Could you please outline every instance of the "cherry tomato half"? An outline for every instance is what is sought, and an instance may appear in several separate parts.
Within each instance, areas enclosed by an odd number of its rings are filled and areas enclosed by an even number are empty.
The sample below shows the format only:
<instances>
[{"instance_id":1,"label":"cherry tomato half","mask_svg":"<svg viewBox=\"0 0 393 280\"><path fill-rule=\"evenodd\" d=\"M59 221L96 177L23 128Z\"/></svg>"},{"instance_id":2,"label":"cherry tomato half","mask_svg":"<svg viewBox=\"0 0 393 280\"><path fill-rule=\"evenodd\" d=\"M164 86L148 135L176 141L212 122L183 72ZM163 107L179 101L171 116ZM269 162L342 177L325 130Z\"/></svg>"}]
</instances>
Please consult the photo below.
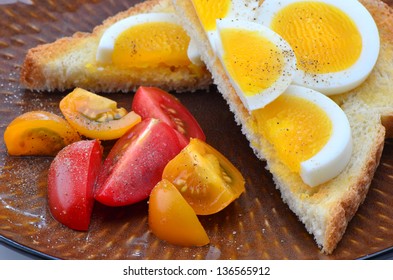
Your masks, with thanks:
<instances>
[{"instance_id":1,"label":"cherry tomato half","mask_svg":"<svg viewBox=\"0 0 393 280\"><path fill-rule=\"evenodd\" d=\"M186 107L181 104L179 100L172 95L158 88L152 87L145 87L141 86L138 89L134 97L132 105L132 110L138 114L143 118L156 118L166 123L177 131L181 142L184 146L188 143L190 138L198 138L204 141L206 139L205 134L196 120Z\"/></svg>"},{"instance_id":2,"label":"cherry tomato half","mask_svg":"<svg viewBox=\"0 0 393 280\"><path fill-rule=\"evenodd\" d=\"M95 195L96 200L104 204L111 206L121 206L135 203L147 198L153 188L161 179L162 172L168 162L180 152L181 148L178 139L174 130L166 124L156 119L146 119L141 122L131 129L116 142L104 162L102 170L99 175L96 188Z\"/></svg>"},{"instance_id":3,"label":"cherry tomato half","mask_svg":"<svg viewBox=\"0 0 393 280\"><path fill-rule=\"evenodd\" d=\"M150 230L159 238L175 245L188 246L202 246L209 243L209 239L207 234L194 211L173 184L166 180L161 180L154 188L151 193L149 200L149 208L148 221Z\"/></svg>"},{"instance_id":4,"label":"cherry tomato half","mask_svg":"<svg viewBox=\"0 0 393 280\"><path fill-rule=\"evenodd\" d=\"M241 195L245 189L245 181L242 175L239 171L228 159L215 149L201 140L195 138L173 159L168 163L163 172L162 178L171 181L195 211L197 215L206 215L218 212L224 208Z\"/></svg>"},{"instance_id":5,"label":"cherry tomato half","mask_svg":"<svg viewBox=\"0 0 393 280\"><path fill-rule=\"evenodd\" d=\"M94 202L94 185L100 169L102 157L102 148L98 140L86 140L79 141L67 146L59 152L51 164L48 175L48 197L50 210L54 218L63 224L73 229L83 231L88 229Z\"/></svg>"},{"instance_id":6,"label":"cherry tomato half","mask_svg":"<svg viewBox=\"0 0 393 280\"><path fill-rule=\"evenodd\" d=\"M129 129L141 121L141 117L133 111L128 112L123 108L117 108L117 103L112 100L95 94L77 87L76 89L63 98L60 103L60 109L67 120L79 133L91 139L110 140L119 138Z\"/></svg>"},{"instance_id":7,"label":"cherry tomato half","mask_svg":"<svg viewBox=\"0 0 393 280\"><path fill-rule=\"evenodd\" d=\"M14 119L7 127L4 134L4 139L9 155L36 155L55 156L62 148L71 143L80 140L80 137L76 131L62 118L52 113L44 111L32 111L23 114Z\"/></svg>"}]
</instances>

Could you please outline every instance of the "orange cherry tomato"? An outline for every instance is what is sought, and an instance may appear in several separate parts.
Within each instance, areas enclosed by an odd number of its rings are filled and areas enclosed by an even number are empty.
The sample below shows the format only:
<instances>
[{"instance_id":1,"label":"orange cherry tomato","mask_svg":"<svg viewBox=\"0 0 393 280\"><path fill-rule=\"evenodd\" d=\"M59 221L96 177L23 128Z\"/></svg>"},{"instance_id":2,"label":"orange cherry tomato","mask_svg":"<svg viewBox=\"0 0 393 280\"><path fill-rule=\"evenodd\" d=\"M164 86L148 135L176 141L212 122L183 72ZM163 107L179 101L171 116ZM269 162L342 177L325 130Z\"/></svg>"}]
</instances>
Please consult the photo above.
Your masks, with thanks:
<instances>
[{"instance_id":1,"label":"orange cherry tomato","mask_svg":"<svg viewBox=\"0 0 393 280\"><path fill-rule=\"evenodd\" d=\"M24 156L22 155L30 156L35 155L50 156L54 156L63 148L69 144L74 142L80 140L79 134L62 118L52 113L44 111L32 111L23 114L14 119L7 127L4 134L4 139L9 155Z\"/></svg>"},{"instance_id":2,"label":"orange cherry tomato","mask_svg":"<svg viewBox=\"0 0 393 280\"><path fill-rule=\"evenodd\" d=\"M172 182L182 195L195 211L197 215L207 215L219 212L240 196L245 191L245 181L242 175L236 167L224 156L214 148L197 138L193 138L187 146L173 159L168 163L163 172L163 178Z\"/></svg>"},{"instance_id":3,"label":"orange cherry tomato","mask_svg":"<svg viewBox=\"0 0 393 280\"><path fill-rule=\"evenodd\" d=\"M173 184L166 180L162 180L152 190L149 200L149 208L148 221L150 229L157 237L170 243L175 245L188 246L204 246L210 242L206 232L199 221L197 216L192 208L182 196Z\"/></svg>"},{"instance_id":4,"label":"orange cherry tomato","mask_svg":"<svg viewBox=\"0 0 393 280\"><path fill-rule=\"evenodd\" d=\"M111 140L119 138L129 129L141 121L141 117L133 111L128 112L123 108L117 108L117 103L112 100L77 87L76 89L63 98L60 103L60 109L67 120L80 134L92 139L107 140Z\"/></svg>"}]
</instances>

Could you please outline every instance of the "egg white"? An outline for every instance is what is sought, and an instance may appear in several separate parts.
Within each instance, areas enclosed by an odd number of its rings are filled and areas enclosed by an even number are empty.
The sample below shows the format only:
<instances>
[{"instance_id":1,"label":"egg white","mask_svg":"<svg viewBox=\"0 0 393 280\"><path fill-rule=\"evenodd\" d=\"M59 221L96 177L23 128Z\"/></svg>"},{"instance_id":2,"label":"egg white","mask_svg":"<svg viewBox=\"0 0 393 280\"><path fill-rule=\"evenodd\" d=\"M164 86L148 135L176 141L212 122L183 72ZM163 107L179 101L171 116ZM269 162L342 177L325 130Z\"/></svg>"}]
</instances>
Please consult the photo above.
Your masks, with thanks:
<instances>
[{"instance_id":1,"label":"egg white","mask_svg":"<svg viewBox=\"0 0 393 280\"><path fill-rule=\"evenodd\" d=\"M217 19L217 20L228 19L233 19L243 21L253 21L256 19L255 14L256 16L256 11L259 5L259 0L232 0L230 9L227 14L224 18ZM217 29L213 29L215 30L206 31L210 44L214 51L215 51L217 36Z\"/></svg>"},{"instance_id":2,"label":"egg white","mask_svg":"<svg viewBox=\"0 0 393 280\"><path fill-rule=\"evenodd\" d=\"M256 21L256 12L259 6L259 0L231 0L231 4L230 9L225 17L216 20L228 19L232 19L244 21ZM188 57L193 64L199 65L203 64L200 53L197 46L196 42L192 38L187 50ZM216 42L218 38L217 28L212 30L205 30L210 46L213 50L213 53L216 53Z\"/></svg>"},{"instance_id":3,"label":"egg white","mask_svg":"<svg viewBox=\"0 0 393 280\"><path fill-rule=\"evenodd\" d=\"M323 2L334 6L340 9L350 17L354 22L362 37L362 50L359 58L354 65L345 70L337 72L322 74L311 74L299 69L296 72L293 83L314 89L328 95L339 94L353 89L365 81L371 72L378 58L380 46L380 40L378 30L374 20L368 11L358 0L300 0L304 2ZM258 10L257 15L257 22L269 27L276 13L288 5L300 1L298 0L265 0Z\"/></svg>"},{"instance_id":4,"label":"egg white","mask_svg":"<svg viewBox=\"0 0 393 280\"><path fill-rule=\"evenodd\" d=\"M333 101L328 97L321 93L311 89L295 85L291 85L284 93L306 99L315 104L325 112L332 123L332 132L328 141L322 149L315 155L309 159L300 163L300 175L304 183L311 187L314 187L324 183L334 178L342 172L349 162L352 154L352 137L351 128L347 117L343 110Z\"/></svg>"},{"instance_id":5,"label":"egg white","mask_svg":"<svg viewBox=\"0 0 393 280\"><path fill-rule=\"evenodd\" d=\"M201 58L201 55L198 49L197 44L193 38L191 38L190 41L189 45L187 49L187 55L189 59L192 63L196 65L201 66L203 65L203 62Z\"/></svg>"},{"instance_id":6,"label":"egg white","mask_svg":"<svg viewBox=\"0 0 393 280\"><path fill-rule=\"evenodd\" d=\"M162 22L179 24L179 23L175 15L171 13L149 13L145 14L140 14L133 16L128 17L119 21L112 25L105 31L100 40L97 51L96 56L96 62L103 63L107 64L112 62L112 55L114 48L115 42L118 37L121 33L134 26L141 24L155 22Z\"/></svg>"},{"instance_id":7,"label":"egg white","mask_svg":"<svg viewBox=\"0 0 393 280\"><path fill-rule=\"evenodd\" d=\"M253 22L230 19L217 20L217 35L215 44L216 53L221 62L232 85L245 106L250 111L261 108L262 108L283 93L292 82L293 75L296 65L296 59L293 51L287 42L284 40L276 33L270 29L262 25ZM221 39L220 32L226 28L230 28L254 31L258 32L260 36L267 39L277 46L281 52L285 54L284 59L283 70L279 78L268 88L252 96L248 96L243 92L238 83L238 82L233 79L227 69L224 59L225 54Z\"/></svg>"}]
</instances>

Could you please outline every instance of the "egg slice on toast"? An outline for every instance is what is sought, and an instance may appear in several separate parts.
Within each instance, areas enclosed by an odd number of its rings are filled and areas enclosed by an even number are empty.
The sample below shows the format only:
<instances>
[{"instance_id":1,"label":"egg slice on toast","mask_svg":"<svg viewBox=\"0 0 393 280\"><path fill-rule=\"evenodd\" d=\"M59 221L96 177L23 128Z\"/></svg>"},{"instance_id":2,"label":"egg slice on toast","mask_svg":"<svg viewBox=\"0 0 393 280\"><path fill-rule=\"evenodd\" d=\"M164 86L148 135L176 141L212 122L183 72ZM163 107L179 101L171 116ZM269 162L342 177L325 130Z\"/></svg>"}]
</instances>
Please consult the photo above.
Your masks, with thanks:
<instances>
[{"instance_id":1,"label":"egg slice on toast","mask_svg":"<svg viewBox=\"0 0 393 280\"><path fill-rule=\"evenodd\" d=\"M339 94L350 90L358 86L368 77L378 58L380 43L378 29L372 17L365 7L358 0L279 0L265 0L259 9L257 15L257 22L267 26L282 36L292 47L295 52L298 63L294 83L317 90L328 95Z\"/></svg>"},{"instance_id":2,"label":"egg slice on toast","mask_svg":"<svg viewBox=\"0 0 393 280\"><path fill-rule=\"evenodd\" d=\"M128 17L122 20L117 22L108 28L102 36L97 50L96 57L97 62L104 65L111 64L120 67L126 68L130 66L143 68L162 64L168 66L183 66L192 64L187 55L187 49L190 42L190 38L178 22L174 14L170 13L147 13Z\"/></svg>"}]
</instances>

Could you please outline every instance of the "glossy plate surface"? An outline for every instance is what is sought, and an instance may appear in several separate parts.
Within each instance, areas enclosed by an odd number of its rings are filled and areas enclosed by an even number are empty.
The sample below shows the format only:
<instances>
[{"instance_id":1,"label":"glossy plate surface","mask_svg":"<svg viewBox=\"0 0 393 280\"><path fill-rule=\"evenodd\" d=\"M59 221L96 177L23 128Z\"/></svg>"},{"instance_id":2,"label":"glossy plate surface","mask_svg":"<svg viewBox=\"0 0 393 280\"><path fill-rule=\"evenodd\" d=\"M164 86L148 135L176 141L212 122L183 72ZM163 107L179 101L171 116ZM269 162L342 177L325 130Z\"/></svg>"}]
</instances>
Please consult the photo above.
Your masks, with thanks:
<instances>
[{"instance_id":1,"label":"glossy plate surface","mask_svg":"<svg viewBox=\"0 0 393 280\"><path fill-rule=\"evenodd\" d=\"M264 164L255 157L223 99L214 86L209 92L203 91L176 95L196 117L205 131L208 143L217 148L240 169L247 181L247 193L219 214L200 218L211 240L211 244L201 248L185 248L169 245L159 240L148 231L147 218L147 205L145 201L135 205L115 209L96 204L89 232L79 232L68 229L54 220L49 213L46 196L46 176L52 157L8 157L2 137L0 141L0 238L10 244L37 252L42 256L65 259L351 259L362 258L393 246L393 141L387 140L381 161L366 200L351 222L344 237L333 254L329 256L322 254L311 237L294 215L282 201ZM71 1L61 0L25 0L0 6L0 135L2 136L8 123L23 112L40 109L60 114L58 103L67 92L45 93L35 93L25 90L19 83L20 66L28 49L42 43L51 42L60 37L68 36L77 31L89 31L104 19L133 5L139 1L115 0L75 0ZM122 106L129 107L133 94L112 94L111 98L118 101Z\"/></svg>"}]
</instances>

